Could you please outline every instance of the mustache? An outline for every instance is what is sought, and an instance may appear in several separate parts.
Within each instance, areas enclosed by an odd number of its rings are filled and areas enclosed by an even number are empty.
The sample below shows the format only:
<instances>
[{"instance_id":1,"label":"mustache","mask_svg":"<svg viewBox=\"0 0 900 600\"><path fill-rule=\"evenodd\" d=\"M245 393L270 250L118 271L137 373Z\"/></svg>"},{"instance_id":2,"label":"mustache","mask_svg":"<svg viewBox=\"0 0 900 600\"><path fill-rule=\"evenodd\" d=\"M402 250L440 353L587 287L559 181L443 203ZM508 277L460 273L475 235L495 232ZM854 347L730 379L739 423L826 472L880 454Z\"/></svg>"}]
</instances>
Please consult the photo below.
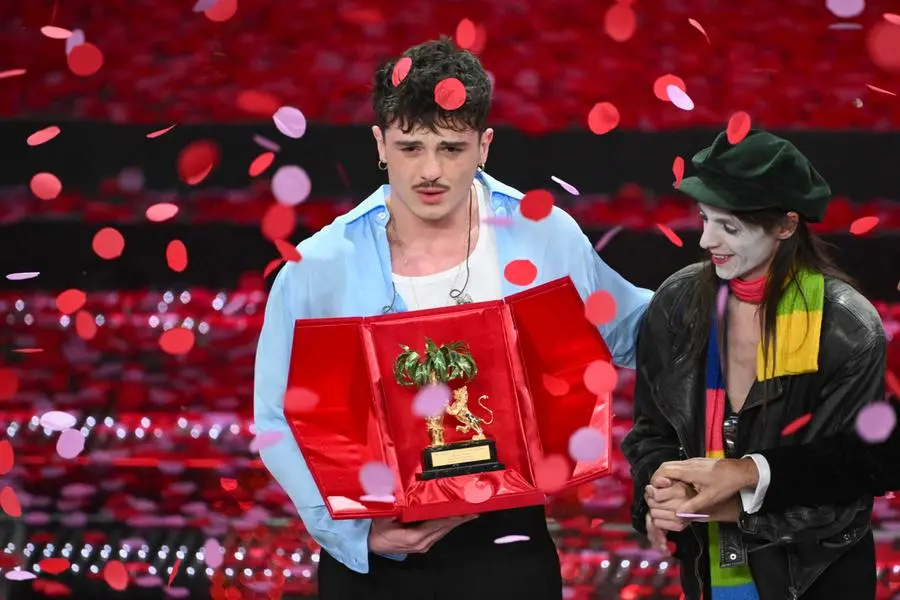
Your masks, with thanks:
<instances>
[{"instance_id":1,"label":"mustache","mask_svg":"<svg viewBox=\"0 0 900 600\"><path fill-rule=\"evenodd\" d=\"M422 183L424 184L419 184L413 187L414 190L423 189L439 189L444 191L448 191L450 189L449 186L444 185L440 184L428 183Z\"/></svg>"}]
</instances>

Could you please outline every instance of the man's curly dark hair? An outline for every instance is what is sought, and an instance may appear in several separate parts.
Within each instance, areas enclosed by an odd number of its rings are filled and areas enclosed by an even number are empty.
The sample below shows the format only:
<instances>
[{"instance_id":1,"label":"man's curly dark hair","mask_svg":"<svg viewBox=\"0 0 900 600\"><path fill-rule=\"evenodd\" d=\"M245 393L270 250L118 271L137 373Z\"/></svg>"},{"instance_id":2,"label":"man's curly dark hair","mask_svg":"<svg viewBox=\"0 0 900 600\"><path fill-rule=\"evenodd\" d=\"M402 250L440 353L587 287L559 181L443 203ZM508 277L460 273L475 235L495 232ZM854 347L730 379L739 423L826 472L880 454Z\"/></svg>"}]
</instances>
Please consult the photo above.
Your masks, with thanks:
<instances>
[{"instance_id":1,"label":"man's curly dark hair","mask_svg":"<svg viewBox=\"0 0 900 600\"><path fill-rule=\"evenodd\" d=\"M485 130L491 102L491 84L486 72L477 57L470 52L459 48L448 37L444 36L439 39L426 42L410 48L400 56L384 64L376 71L373 88L373 106L376 116L376 123L383 131L395 122L405 134L419 127L425 127L436 133L439 127L459 131L473 129L480 134ZM434 89L439 82L449 77L456 77L466 88L466 102L457 109L450 111L443 109L435 102ZM399 86L395 87L392 81L392 75L395 64L402 57L408 57L413 61L410 70Z\"/></svg>"}]
</instances>

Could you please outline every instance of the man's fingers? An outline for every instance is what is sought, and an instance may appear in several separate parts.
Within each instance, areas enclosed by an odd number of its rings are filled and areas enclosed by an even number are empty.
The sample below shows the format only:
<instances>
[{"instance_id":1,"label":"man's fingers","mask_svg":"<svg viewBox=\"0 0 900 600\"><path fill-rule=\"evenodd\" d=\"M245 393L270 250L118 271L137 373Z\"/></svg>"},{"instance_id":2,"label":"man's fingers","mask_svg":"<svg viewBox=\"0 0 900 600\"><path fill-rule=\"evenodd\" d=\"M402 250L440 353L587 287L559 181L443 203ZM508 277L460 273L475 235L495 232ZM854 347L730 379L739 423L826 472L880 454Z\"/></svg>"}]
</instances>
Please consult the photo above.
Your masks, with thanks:
<instances>
[{"instance_id":1,"label":"man's fingers","mask_svg":"<svg viewBox=\"0 0 900 600\"><path fill-rule=\"evenodd\" d=\"M713 489L705 488L692 498L684 502L677 510L678 513L697 514L705 514L707 510L718 503L717 495Z\"/></svg>"},{"instance_id":2,"label":"man's fingers","mask_svg":"<svg viewBox=\"0 0 900 600\"><path fill-rule=\"evenodd\" d=\"M673 485L673 481L657 472L651 479L650 484L653 488L664 489L669 488Z\"/></svg>"}]
</instances>

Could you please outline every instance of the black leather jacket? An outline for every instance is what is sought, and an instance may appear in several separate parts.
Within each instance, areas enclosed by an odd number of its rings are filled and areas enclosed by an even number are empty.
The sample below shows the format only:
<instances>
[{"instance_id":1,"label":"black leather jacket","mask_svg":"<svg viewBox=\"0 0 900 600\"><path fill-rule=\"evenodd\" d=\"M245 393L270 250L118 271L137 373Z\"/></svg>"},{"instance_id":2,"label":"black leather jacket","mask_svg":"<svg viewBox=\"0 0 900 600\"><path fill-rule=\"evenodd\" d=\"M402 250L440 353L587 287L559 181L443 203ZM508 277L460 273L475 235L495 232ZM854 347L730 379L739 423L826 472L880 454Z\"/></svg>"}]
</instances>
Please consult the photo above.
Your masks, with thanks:
<instances>
[{"instance_id":1,"label":"black leather jacket","mask_svg":"<svg viewBox=\"0 0 900 600\"><path fill-rule=\"evenodd\" d=\"M754 385L740 413L737 437L737 453L744 454L767 448L795 445L840 432L854 430L856 413L866 403L882 399L886 358L884 329L876 311L864 297L844 282L826 278L819 369L816 373L776 378L768 386ZM661 462L704 456L705 360L690 359L683 351L690 324L682 318L702 265L692 265L671 276L657 291L645 315L638 338L634 425L621 446L631 465L635 488L632 515L634 528L644 534L647 509L643 491ZM762 600L798 599L827 568L869 532L873 497L864 496L841 505L821 504L792 507L786 510L741 515L737 526L725 524L722 529L720 565L749 564ZM682 583L687 599L699 600L701 588L709 598L707 526L699 523L669 537L677 543L676 557L682 561ZM807 413L814 415L807 425L790 435L782 436L783 427Z\"/></svg>"}]
</instances>

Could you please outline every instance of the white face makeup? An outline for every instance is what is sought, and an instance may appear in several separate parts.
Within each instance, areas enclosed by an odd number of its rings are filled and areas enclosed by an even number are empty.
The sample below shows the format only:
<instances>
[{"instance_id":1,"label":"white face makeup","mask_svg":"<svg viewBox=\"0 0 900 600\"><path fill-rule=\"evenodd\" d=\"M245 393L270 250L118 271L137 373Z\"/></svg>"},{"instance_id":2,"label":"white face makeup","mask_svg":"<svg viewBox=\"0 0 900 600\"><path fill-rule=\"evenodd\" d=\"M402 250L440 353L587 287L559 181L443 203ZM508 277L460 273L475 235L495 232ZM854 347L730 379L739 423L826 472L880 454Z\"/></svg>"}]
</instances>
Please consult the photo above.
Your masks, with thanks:
<instances>
[{"instance_id":1,"label":"white face makeup","mask_svg":"<svg viewBox=\"0 0 900 600\"><path fill-rule=\"evenodd\" d=\"M778 239L774 234L768 233L761 227L743 223L730 212L701 203L699 205L701 218L703 222L703 231L700 241L700 246L711 253L717 275L724 280L739 278L752 280L764 275L778 246Z\"/></svg>"}]
</instances>

